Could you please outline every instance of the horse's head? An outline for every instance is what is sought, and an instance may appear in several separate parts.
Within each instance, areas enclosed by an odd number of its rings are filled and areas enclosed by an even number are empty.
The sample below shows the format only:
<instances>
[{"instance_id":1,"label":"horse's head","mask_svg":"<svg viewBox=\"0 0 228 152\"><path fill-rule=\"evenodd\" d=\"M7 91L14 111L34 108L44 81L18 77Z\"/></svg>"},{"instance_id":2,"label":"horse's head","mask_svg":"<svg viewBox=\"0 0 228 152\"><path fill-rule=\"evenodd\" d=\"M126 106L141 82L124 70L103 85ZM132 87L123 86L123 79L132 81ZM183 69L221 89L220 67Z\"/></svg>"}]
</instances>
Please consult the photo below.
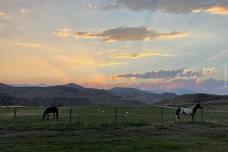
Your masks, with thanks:
<instances>
[{"instance_id":1,"label":"horse's head","mask_svg":"<svg viewBox=\"0 0 228 152\"><path fill-rule=\"evenodd\" d=\"M202 109L201 105L200 104L196 104L195 107L197 109Z\"/></svg>"}]
</instances>

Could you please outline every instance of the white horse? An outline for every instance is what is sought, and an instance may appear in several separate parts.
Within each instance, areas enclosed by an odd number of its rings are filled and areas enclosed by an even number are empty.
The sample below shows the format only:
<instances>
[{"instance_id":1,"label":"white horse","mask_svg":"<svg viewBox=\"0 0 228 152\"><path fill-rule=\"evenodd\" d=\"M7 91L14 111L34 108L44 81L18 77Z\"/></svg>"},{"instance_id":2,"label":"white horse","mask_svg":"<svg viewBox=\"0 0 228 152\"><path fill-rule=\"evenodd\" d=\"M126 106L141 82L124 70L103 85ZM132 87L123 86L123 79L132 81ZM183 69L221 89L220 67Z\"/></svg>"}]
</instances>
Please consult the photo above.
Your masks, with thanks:
<instances>
[{"instance_id":1,"label":"white horse","mask_svg":"<svg viewBox=\"0 0 228 152\"><path fill-rule=\"evenodd\" d=\"M197 110L198 109L202 109L201 105L199 104L197 104L191 107L187 108L186 108L182 106L180 107L176 110L176 118L180 120L182 118L179 116L184 114L185 115L191 115L192 116L192 120L194 120L195 114Z\"/></svg>"}]
</instances>

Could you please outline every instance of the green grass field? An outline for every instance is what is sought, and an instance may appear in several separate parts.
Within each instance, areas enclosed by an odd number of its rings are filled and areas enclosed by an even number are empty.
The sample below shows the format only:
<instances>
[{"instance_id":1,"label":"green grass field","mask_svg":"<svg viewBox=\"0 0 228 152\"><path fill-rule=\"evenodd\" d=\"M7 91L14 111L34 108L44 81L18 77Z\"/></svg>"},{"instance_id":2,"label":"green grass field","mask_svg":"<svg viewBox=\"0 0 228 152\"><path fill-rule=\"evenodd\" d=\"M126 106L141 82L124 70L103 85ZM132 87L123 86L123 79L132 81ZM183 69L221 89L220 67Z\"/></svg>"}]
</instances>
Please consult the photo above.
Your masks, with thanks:
<instances>
[{"instance_id":1,"label":"green grass field","mask_svg":"<svg viewBox=\"0 0 228 152\"><path fill-rule=\"evenodd\" d=\"M201 122L201 111L197 111L195 123L192 123L190 117L184 116L181 122L175 123L175 110L171 109L163 109L163 127L161 127L161 109L156 107L148 106L126 107L117 107L117 124L115 124L115 116L114 107L72 107L72 125L69 124L69 107L60 107L59 112L59 121L51 120L42 120L43 107L23 107L17 108L16 123L16 130L13 126L13 116L14 108L10 107L0 108L0 151L7 152L32 152L55 151L59 152L66 151L122 151L157 151L161 152L168 151L186 152L195 151L226 151L228 138L226 123L228 119L227 105L217 106L209 105L204 107L204 122Z\"/></svg>"},{"instance_id":2,"label":"green grass field","mask_svg":"<svg viewBox=\"0 0 228 152\"><path fill-rule=\"evenodd\" d=\"M115 111L114 107L72 107L71 126L70 125L70 112L69 107L59 107L59 121L52 120L52 115L49 120L42 121L42 117L44 109L43 107L21 107L17 108L16 113L16 130L31 129L63 129L71 127L76 128L109 128L115 126L121 127L125 127L130 125L141 126L152 125L156 125L161 124L161 109L156 107L146 106L139 106L135 107L117 107L117 125L115 119ZM8 108L0 108L0 128L5 129L9 129L13 127L14 108L6 107ZM175 123L175 110L171 109L163 109L163 124L170 123ZM200 113L199 111L196 117L196 120L200 121ZM182 120L186 121L190 121L190 117L186 117Z\"/></svg>"},{"instance_id":3,"label":"green grass field","mask_svg":"<svg viewBox=\"0 0 228 152\"><path fill-rule=\"evenodd\" d=\"M110 152L108 151L123 152L127 151L132 152L138 151L169 152L205 152L209 151L218 152L222 152L227 151L228 145L228 129L223 126L216 126L208 124L184 124L183 128L175 125L168 126L166 129L162 129L151 127L134 127L114 129L88 129L66 130L57 131L49 130L12 131L0 131L0 151L3 152L66 152L84 151L88 152L95 151Z\"/></svg>"},{"instance_id":4,"label":"green grass field","mask_svg":"<svg viewBox=\"0 0 228 152\"><path fill-rule=\"evenodd\" d=\"M161 109L157 107L147 106L117 107L117 124L115 124L115 113L114 107L105 107L101 106L97 107L91 107L72 107L72 111L71 126L70 125L70 118L69 107L59 107L59 120L57 121L51 120L51 116L49 121L47 120L43 121L42 117L44 109L43 107L18 107L16 113L16 130L33 129L65 129L70 127L75 128L109 128L113 126L125 127L131 125L139 126L156 125L161 124ZM206 121L218 123L227 123L228 121L228 105L218 106L210 105L208 106L204 106L204 120ZM2 107L0 110L0 128L5 129L9 129L13 127L14 107ZM175 109L163 109L163 121L164 125L166 124L175 123ZM202 117L200 109L196 115L195 121L201 121ZM191 116L183 116L182 121L187 122L191 121Z\"/></svg>"}]
</instances>

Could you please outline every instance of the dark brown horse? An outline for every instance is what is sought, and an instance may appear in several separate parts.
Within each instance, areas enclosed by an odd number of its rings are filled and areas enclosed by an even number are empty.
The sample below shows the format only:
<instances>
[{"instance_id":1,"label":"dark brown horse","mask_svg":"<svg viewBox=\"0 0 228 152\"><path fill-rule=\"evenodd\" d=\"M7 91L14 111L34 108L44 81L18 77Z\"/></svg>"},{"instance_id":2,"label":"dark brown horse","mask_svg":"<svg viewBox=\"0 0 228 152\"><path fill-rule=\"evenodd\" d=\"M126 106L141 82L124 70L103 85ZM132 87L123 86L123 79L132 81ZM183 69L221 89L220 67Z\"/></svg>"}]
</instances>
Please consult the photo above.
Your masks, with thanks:
<instances>
[{"instance_id":1,"label":"dark brown horse","mask_svg":"<svg viewBox=\"0 0 228 152\"><path fill-rule=\"evenodd\" d=\"M44 112L43 115L43 120L45 120L45 116L47 115L47 120L49 120L49 114L52 113L53 115L53 121L54 119L58 120L58 108L54 106L50 107L47 107Z\"/></svg>"}]
</instances>

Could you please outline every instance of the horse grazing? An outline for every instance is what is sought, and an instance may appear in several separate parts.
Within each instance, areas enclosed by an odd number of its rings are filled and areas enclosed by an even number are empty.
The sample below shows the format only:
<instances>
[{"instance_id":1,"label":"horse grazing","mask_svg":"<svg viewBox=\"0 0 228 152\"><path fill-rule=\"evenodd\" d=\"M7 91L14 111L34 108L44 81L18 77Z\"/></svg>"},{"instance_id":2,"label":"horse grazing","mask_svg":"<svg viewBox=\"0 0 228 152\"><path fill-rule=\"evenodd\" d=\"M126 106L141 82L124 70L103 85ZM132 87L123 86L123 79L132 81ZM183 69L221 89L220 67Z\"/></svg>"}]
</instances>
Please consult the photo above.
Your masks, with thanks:
<instances>
[{"instance_id":1,"label":"horse grazing","mask_svg":"<svg viewBox=\"0 0 228 152\"><path fill-rule=\"evenodd\" d=\"M191 115L192 116L192 120L193 122L197 109L202 109L201 105L200 104L196 104L193 106L188 108L182 107L184 106L179 107L176 111L176 118L180 120L181 119L180 115L182 114L187 115Z\"/></svg>"},{"instance_id":2,"label":"horse grazing","mask_svg":"<svg viewBox=\"0 0 228 152\"><path fill-rule=\"evenodd\" d=\"M47 116L48 121L49 119L50 112L51 113L53 113L53 121L54 119L58 120L58 108L54 106L50 107L47 107L44 112L43 115L43 119L44 121L46 114Z\"/></svg>"}]
</instances>

